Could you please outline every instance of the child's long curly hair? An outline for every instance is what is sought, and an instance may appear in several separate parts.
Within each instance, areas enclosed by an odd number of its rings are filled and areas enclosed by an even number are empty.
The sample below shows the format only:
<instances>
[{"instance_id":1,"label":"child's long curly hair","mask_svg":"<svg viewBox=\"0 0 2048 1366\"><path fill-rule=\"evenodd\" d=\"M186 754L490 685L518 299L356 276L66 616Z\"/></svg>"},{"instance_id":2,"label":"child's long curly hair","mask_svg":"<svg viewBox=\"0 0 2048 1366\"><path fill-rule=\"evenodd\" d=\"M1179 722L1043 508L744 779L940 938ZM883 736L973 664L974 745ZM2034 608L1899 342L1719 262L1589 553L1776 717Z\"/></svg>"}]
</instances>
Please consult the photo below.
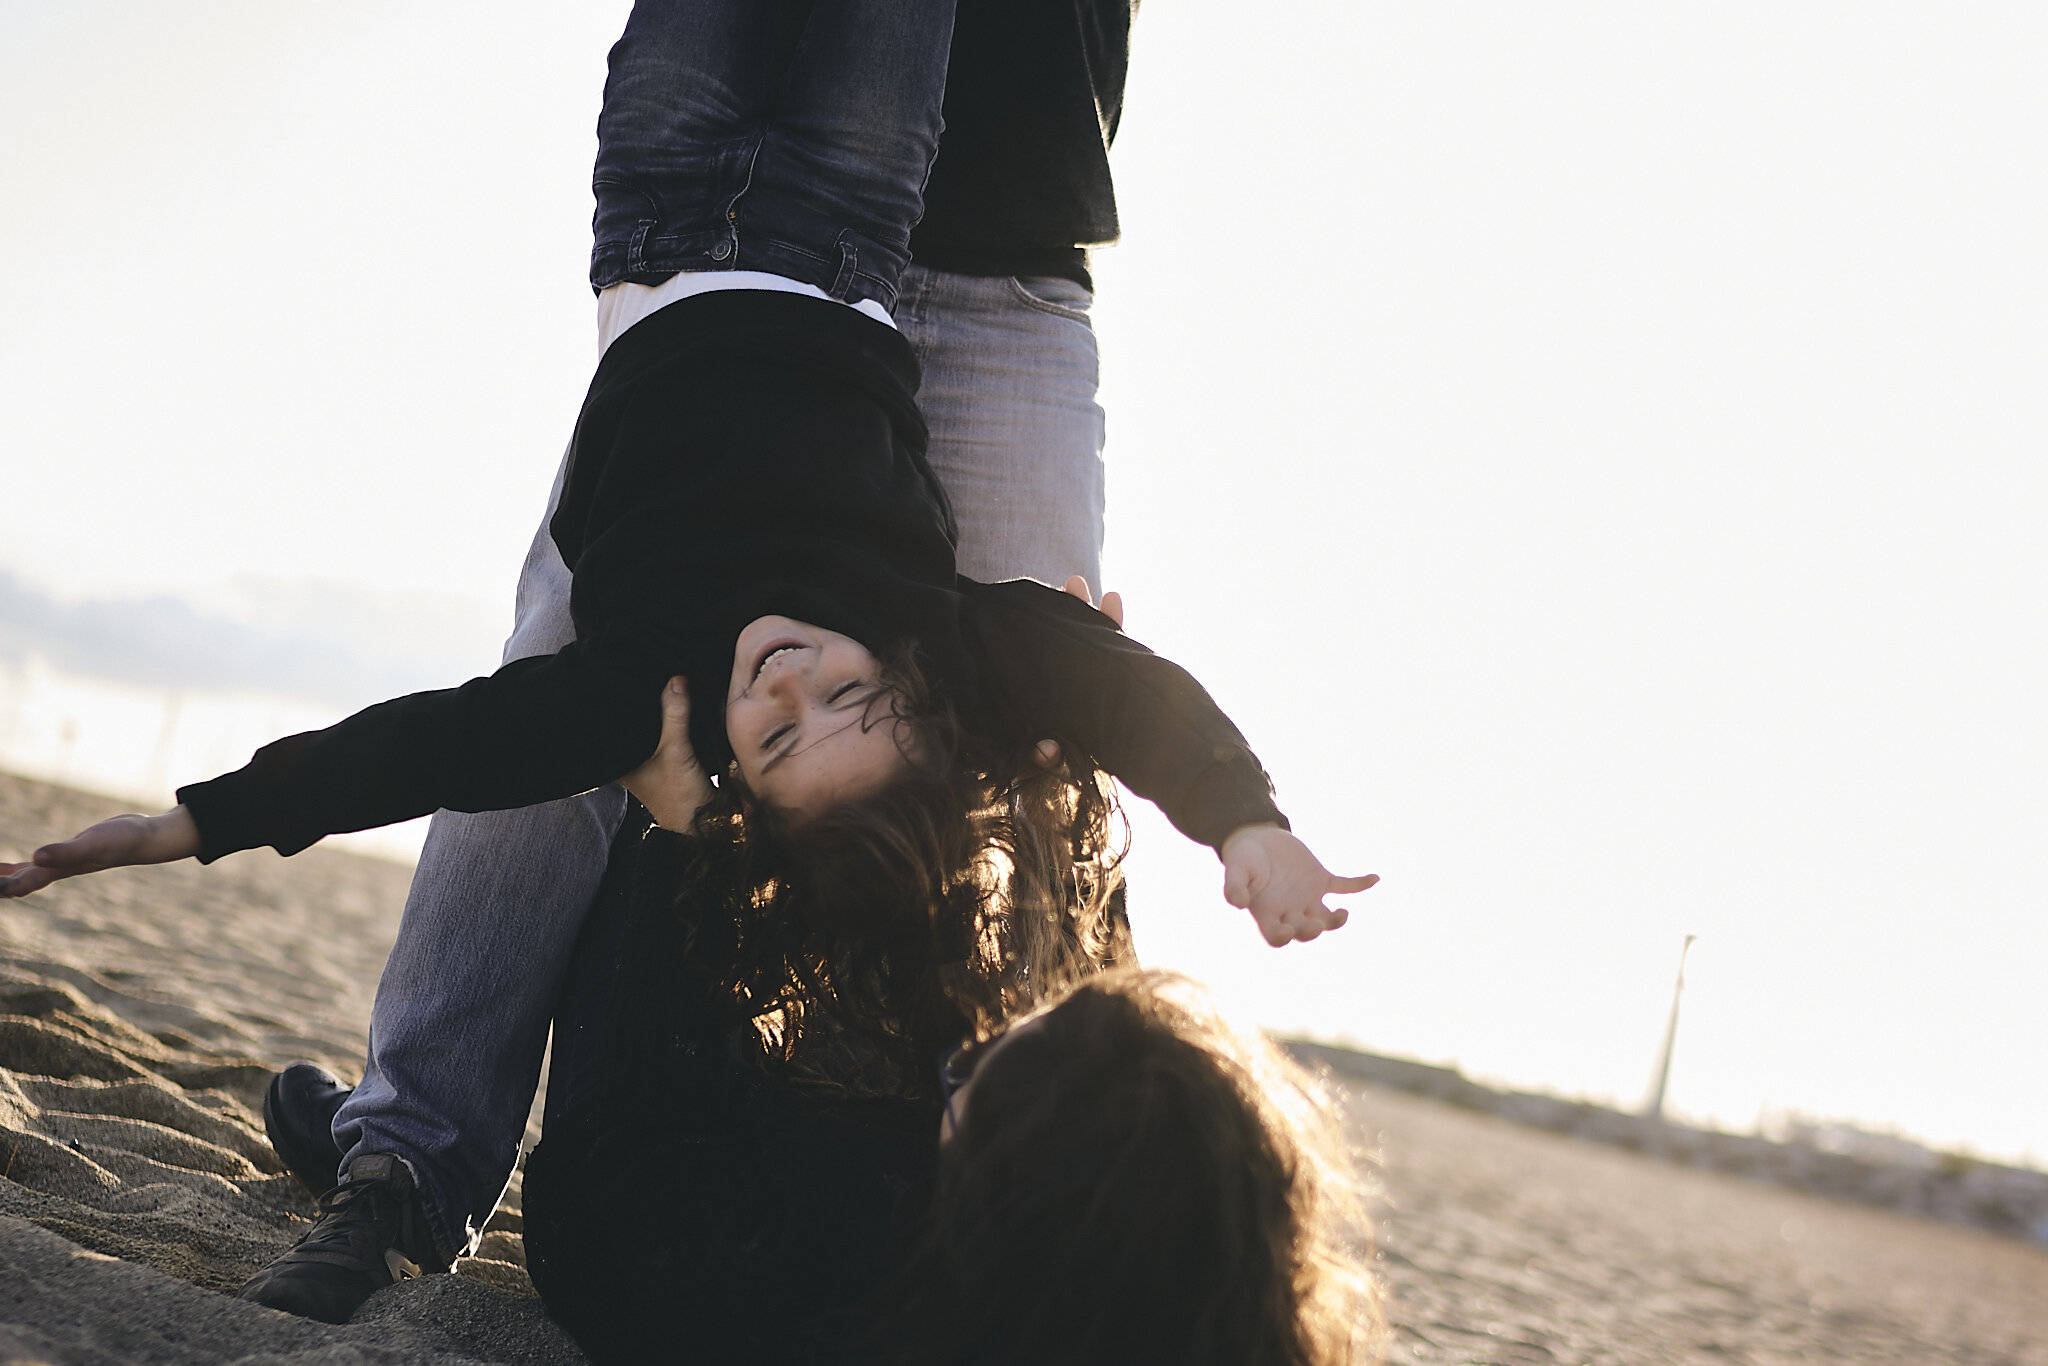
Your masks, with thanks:
<instances>
[{"instance_id":1,"label":"child's long curly hair","mask_svg":"<svg viewBox=\"0 0 2048 1366\"><path fill-rule=\"evenodd\" d=\"M1367 1271L1366 1220L1338 1109L1317 1083L1260 1036L1232 1028L1198 987L1176 974L1130 969L1096 976L986 1050L954 1112L925 1242L906 1268L889 1337L894 1362L915 1366L1333 1366L1373 1359L1382 1334L1378 1291Z\"/></svg>"},{"instance_id":2,"label":"child's long curly hair","mask_svg":"<svg viewBox=\"0 0 2048 1366\"><path fill-rule=\"evenodd\" d=\"M763 1063L797 1083L864 1095L930 1095L933 1059L964 1037L981 1035L1082 977L1131 958L1120 871L1125 838L1112 781L1069 747L1047 764L1029 741L1003 750L971 734L927 681L909 647L883 653L882 688L866 723L894 717L906 762L903 774L874 794L802 823L751 798L735 768L693 822L694 846L675 899L698 961L721 963L735 1013L753 1024Z\"/></svg>"}]
</instances>

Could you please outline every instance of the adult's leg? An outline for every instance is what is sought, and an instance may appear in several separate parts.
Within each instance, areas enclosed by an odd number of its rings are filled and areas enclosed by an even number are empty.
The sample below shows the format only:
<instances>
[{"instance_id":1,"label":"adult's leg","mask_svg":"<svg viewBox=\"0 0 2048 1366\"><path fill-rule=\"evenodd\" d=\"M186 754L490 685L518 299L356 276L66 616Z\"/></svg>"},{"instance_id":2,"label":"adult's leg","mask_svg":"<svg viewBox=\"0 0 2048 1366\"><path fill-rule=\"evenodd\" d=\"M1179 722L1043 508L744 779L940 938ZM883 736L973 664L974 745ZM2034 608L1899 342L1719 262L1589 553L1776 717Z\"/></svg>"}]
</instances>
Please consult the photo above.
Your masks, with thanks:
<instances>
[{"instance_id":1,"label":"adult's leg","mask_svg":"<svg viewBox=\"0 0 2048 1366\"><path fill-rule=\"evenodd\" d=\"M342 1171L357 1155L395 1153L411 1167L438 1253L448 1260L469 1251L510 1177L542 1064L553 1002L583 915L603 875L609 845L626 806L623 789L609 786L580 796L525 809L471 814L443 810L433 817L394 946L383 971L373 1006L369 1052L361 1082L333 1118ZM514 629L504 648L504 661L554 652L575 638L568 611L570 575L546 530L562 485L560 472L519 579Z\"/></svg>"},{"instance_id":2,"label":"adult's leg","mask_svg":"<svg viewBox=\"0 0 2048 1366\"><path fill-rule=\"evenodd\" d=\"M1056 278L977 277L912 267L906 274L895 317L924 370L918 402L931 428L930 462L952 501L960 533L960 572L986 582L1027 576L1055 585L1078 573L1099 593L1104 508L1104 416L1097 402L1098 364L1096 341L1089 321L1090 291L1073 281Z\"/></svg>"}]
</instances>

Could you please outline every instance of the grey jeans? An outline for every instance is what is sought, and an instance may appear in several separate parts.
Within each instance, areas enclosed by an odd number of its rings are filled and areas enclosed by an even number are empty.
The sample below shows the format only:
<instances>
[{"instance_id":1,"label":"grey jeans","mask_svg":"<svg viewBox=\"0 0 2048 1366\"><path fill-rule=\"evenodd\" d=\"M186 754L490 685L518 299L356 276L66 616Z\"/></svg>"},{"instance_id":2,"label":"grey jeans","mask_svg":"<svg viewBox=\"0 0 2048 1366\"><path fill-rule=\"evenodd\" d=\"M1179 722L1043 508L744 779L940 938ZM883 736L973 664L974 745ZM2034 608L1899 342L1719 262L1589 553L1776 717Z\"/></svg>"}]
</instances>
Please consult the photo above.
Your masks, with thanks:
<instances>
[{"instance_id":1,"label":"grey jeans","mask_svg":"<svg viewBox=\"0 0 2048 1366\"><path fill-rule=\"evenodd\" d=\"M415 1170L439 1251L449 1258L470 1249L510 1178L539 1076L558 987L626 805L624 790L612 785L577 797L517 810L471 814L443 810L433 817L400 927L377 990L363 1080L335 1117L334 1134L347 1159L367 1152L397 1153ZM1103 511L1103 415L1096 401L1098 369L1088 290L1066 279L962 276L910 267L894 312L924 371L919 401L931 429L930 460L953 501L960 531L960 572L985 581L1030 576L1056 585L1079 573L1098 591ZM545 515L522 570L505 661L555 651L574 638L568 611L570 576L547 533Z\"/></svg>"}]
</instances>

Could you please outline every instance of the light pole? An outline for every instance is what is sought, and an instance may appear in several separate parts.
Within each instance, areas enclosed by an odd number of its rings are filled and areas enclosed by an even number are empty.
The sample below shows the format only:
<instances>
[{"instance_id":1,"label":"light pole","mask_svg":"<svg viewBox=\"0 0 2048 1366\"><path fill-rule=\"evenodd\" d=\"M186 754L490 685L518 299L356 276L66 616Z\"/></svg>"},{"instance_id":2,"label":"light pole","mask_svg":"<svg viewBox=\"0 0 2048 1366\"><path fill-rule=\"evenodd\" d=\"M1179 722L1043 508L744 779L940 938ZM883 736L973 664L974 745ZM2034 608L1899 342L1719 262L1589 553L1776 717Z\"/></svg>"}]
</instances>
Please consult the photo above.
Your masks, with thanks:
<instances>
[{"instance_id":1,"label":"light pole","mask_svg":"<svg viewBox=\"0 0 2048 1366\"><path fill-rule=\"evenodd\" d=\"M1661 1121L1679 1014L1680 997L1684 986L1684 964L1689 948L1698 936L1688 933L1684 939L1671 1008L1661 1051L1654 1088L1644 1112L1645 1119Z\"/></svg>"}]
</instances>

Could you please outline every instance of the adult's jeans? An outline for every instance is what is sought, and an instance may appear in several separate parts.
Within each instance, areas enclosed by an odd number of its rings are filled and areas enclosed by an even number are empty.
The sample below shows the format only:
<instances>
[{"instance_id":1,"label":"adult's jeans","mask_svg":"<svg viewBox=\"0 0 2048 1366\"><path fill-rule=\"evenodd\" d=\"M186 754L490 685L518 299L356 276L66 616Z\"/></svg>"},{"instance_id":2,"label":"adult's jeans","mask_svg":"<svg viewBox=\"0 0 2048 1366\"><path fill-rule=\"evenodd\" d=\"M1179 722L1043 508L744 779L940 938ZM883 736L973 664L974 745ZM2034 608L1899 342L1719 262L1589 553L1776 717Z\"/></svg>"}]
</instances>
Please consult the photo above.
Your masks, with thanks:
<instances>
[{"instance_id":1,"label":"adult's jeans","mask_svg":"<svg viewBox=\"0 0 2048 1366\"><path fill-rule=\"evenodd\" d=\"M748 269L786 275L852 304L870 299L892 308L938 141L955 0L639 0L610 56L593 182L596 199L590 281L597 290L622 280L655 285L680 271Z\"/></svg>"},{"instance_id":2,"label":"adult's jeans","mask_svg":"<svg viewBox=\"0 0 2048 1366\"><path fill-rule=\"evenodd\" d=\"M335 1117L334 1134L344 1153L396 1152L413 1166L440 1253L450 1258L470 1248L515 1165L564 971L626 805L616 786L513 812L435 814L374 1006L363 1082ZM1098 589L1103 513L1103 415L1096 402L1097 358L1088 291L1067 279L959 276L912 266L905 273L895 316L924 370L919 400L931 428L930 460L953 502L961 534L960 572L983 580L1029 577L1056 584L1078 572ZM504 659L554 652L574 638L568 610L570 576L547 533L560 475L519 580L514 628Z\"/></svg>"}]
</instances>

